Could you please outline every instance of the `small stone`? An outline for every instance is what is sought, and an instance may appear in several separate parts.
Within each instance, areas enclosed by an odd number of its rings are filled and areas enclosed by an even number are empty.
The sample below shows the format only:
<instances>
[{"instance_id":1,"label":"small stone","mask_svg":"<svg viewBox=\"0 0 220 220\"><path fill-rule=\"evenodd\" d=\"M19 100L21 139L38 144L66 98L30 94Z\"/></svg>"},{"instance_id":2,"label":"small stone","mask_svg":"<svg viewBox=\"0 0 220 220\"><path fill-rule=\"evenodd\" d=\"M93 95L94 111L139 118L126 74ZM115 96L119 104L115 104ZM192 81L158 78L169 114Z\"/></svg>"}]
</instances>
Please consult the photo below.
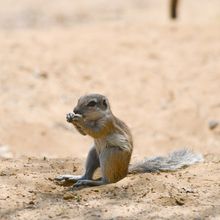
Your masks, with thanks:
<instances>
[{"instance_id":1,"label":"small stone","mask_svg":"<svg viewBox=\"0 0 220 220\"><path fill-rule=\"evenodd\" d=\"M77 201L78 202L82 201L81 200L81 197L75 194L68 192L69 193L65 193L63 197L64 200L68 200L73 199Z\"/></svg>"},{"instance_id":2,"label":"small stone","mask_svg":"<svg viewBox=\"0 0 220 220\"><path fill-rule=\"evenodd\" d=\"M100 190L96 189L91 190L94 192L100 192L98 191Z\"/></svg>"},{"instance_id":3,"label":"small stone","mask_svg":"<svg viewBox=\"0 0 220 220\"><path fill-rule=\"evenodd\" d=\"M73 194L67 193L63 195L63 199L66 200L73 199L75 196Z\"/></svg>"},{"instance_id":4,"label":"small stone","mask_svg":"<svg viewBox=\"0 0 220 220\"><path fill-rule=\"evenodd\" d=\"M35 204L34 201L30 201L29 203L30 205L34 205Z\"/></svg>"},{"instance_id":5,"label":"small stone","mask_svg":"<svg viewBox=\"0 0 220 220\"><path fill-rule=\"evenodd\" d=\"M9 149L9 147L5 145L0 145L0 158L12 158L13 156Z\"/></svg>"},{"instance_id":6,"label":"small stone","mask_svg":"<svg viewBox=\"0 0 220 220\"><path fill-rule=\"evenodd\" d=\"M6 176L7 175L5 171L1 171L0 174L0 176Z\"/></svg>"},{"instance_id":7,"label":"small stone","mask_svg":"<svg viewBox=\"0 0 220 220\"><path fill-rule=\"evenodd\" d=\"M35 72L35 76L38 78L47 79L48 77L48 73L45 71L36 70Z\"/></svg>"},{"instance_id":8,"label":"small stone","mask_svg":"<svg viewBox=\"0 0 220 220\"><path fill-rule=\"evenodd\" d=\"M215 120L210 120L209 123L209 129L212 130L216 128L219 124L219 121Z\"/></svg>"},{"instance_id":9,"label":"small stone","mask_svg":"<svg viewBox=\"0 0 220 220\"><path fill-rule=\"evenodd\" d=\"M141 195L142 198L146 196L148 194L146 192Z\"/></svg>"},{"instance_id":10,"label":"small stone","mask_svg":"<svg viewBox=\"0 0 220 220\"><path fill-rule=\"evenodd\" d=\"M180 205L181 206L185 204L185 202L183 198L176 198L175 200L177 205Z\"/></svg>"}]
</instances>

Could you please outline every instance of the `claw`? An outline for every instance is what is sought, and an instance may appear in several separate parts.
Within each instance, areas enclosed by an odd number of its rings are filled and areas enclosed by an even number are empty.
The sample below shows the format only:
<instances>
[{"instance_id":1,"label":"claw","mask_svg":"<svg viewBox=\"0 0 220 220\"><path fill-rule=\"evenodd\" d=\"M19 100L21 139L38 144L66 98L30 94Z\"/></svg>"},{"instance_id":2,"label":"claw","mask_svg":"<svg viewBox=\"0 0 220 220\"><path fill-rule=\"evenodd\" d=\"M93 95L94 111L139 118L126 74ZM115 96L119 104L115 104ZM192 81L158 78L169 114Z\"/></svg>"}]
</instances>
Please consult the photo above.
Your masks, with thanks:
<instances>
[{"instance_id":1,"label":"claw","mask_svg":"<svg viewBox=\"0 0 220 220\"><path fill-rule=\"evenodd\" d=\"M79 180L72 186L75 187L79 187L87 184L84 184L87 182L84 180Z\"/></svg>"}]
</instances>

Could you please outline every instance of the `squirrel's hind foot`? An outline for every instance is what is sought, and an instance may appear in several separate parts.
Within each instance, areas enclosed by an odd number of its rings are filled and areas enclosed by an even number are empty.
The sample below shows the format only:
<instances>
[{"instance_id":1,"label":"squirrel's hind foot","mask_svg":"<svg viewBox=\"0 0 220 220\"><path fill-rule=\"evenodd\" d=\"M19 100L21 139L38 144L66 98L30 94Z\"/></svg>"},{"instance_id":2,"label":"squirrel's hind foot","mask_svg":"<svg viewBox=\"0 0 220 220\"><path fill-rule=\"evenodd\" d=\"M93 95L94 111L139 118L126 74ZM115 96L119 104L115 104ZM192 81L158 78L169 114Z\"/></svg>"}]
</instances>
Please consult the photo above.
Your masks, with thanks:
<instances>
[{"instance_id":1,"label":"squirrel's hind foot","mask_svg":"<svg viewBox=\"0 0 220 220\"><path fill-rule=\"evenodd\" d=\"M55 177L54 180L57 184L65 186L67 186L71 185L75 183L79 180L82 179L82 176L74 175L62 175Z\"/></svg>"},{"instance_id":2,"label":"squirrel's hind foot","mask_svg":"<svg viewBox=\"0 0 220 220\"><path fill-rule=\"evenodd\" d=\"M88 186L98 186L106 184L103 180L78 180L73 186L73 187Z\"/></svg>"}]
</instances>

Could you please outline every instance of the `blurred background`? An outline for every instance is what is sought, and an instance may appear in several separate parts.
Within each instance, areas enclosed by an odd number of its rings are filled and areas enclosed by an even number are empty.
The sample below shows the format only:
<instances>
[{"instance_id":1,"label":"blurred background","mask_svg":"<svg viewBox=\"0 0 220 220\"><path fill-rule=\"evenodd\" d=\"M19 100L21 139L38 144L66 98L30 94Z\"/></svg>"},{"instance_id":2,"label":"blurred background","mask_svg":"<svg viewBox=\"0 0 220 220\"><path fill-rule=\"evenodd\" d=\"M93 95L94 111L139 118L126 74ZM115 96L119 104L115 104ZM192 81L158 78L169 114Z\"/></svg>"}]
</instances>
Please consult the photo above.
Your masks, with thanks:
<instances>
[{"instance_id":1,"label":"blurred background","mask_svg":"<svg viewBox=\"0 0 220 220\"><path fill-rule=\"evenodd\" d=\"M220 153L220 9L220 0L204 1L180 0L178 7L178 17L174 20L170 18L170 0L83 0L79 1L65 0L21 0L17 1L13 0L4 1L0 0L0 114L1 118L0 129L0 155L7 157L17 157L23 155L41 157L85 157L92 142L91 138L79 134L65 119L66 113L71 112L79 97L87 93L97 92L109 97L114 114L126 122L130 127L134 137L135 147L134 153L135 157L152 156L166 153L181 147L189 147L203 153Z\"/></svg>"}]
</instances>

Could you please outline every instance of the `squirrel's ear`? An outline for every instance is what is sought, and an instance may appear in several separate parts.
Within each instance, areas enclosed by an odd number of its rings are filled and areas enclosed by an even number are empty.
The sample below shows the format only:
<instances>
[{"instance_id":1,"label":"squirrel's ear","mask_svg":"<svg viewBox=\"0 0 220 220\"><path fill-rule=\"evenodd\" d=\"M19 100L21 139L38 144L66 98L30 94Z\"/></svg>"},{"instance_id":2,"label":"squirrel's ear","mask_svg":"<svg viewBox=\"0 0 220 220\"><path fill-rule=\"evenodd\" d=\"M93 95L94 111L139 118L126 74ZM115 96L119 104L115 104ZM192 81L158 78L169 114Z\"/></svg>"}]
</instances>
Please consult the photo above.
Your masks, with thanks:
<instances>
[{"instance_id":1,"label":"squirrel's ear","mask_svg":"<svg viewBox=\"0 0 220 220\"><path fill-rule=\"evenodd\" d=\"M105 108L106 110L107 106L107 102L106 99L103 99L103 105Z\"/></svg>"}]
</instances>

